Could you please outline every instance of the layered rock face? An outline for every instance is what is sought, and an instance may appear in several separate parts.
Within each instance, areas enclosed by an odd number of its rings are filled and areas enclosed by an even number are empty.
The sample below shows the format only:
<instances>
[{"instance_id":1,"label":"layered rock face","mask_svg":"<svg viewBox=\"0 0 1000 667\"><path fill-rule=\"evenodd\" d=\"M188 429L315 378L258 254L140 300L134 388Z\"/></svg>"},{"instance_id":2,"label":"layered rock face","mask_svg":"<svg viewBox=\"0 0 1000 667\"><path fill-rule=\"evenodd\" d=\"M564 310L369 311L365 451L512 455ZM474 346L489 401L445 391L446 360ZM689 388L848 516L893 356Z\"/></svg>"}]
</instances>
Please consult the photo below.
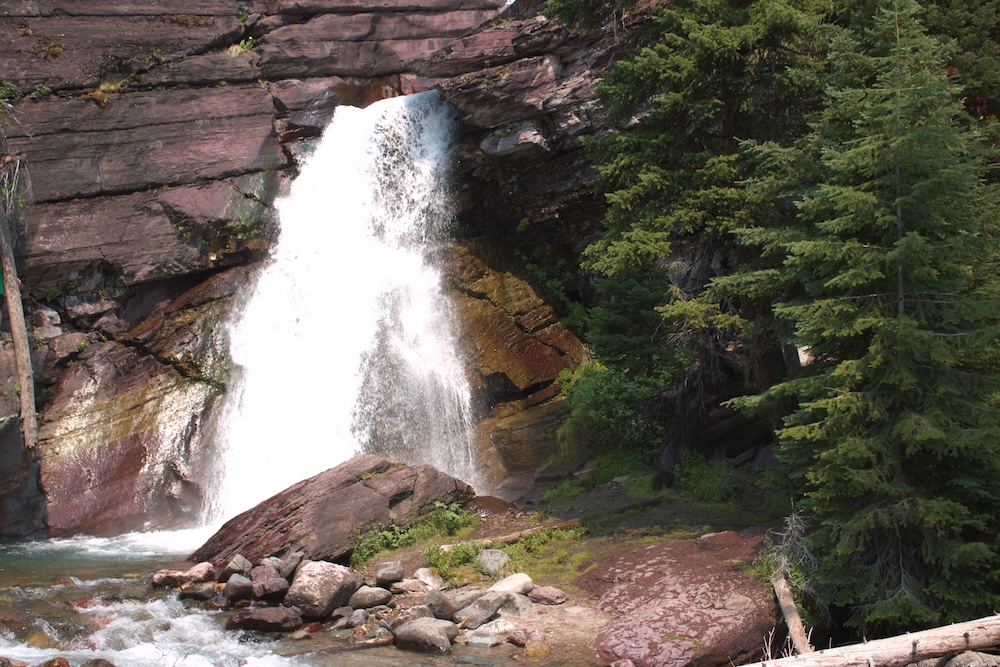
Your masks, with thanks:
<instances>
[{"instance_id":1,"label":"layered rock face","mask_svg":"<svg viewBox=\"0 0 1000 667\"><path fill-rule=\"evenodd\" d=\"M394 523L401 526L408 526L433 509L435 501L447 504L464 502L475 496L472 487L427 465L408 467L377 456L361 455L293 486L232 519L190 557L192 561L210 561L220 568L237 554L256 562L263 557L299 551L308 559L344 562L352 554L357 533Z\"/></svg>"},{"instance_id":2,"label":"layered rock face","mask_svg":"<svg viewBox=\"0 0 1000 667\"><path fill-rule=\"evenodd\" d=\"M436 86L458 110L465 128L459 163L460 243L446 260L454 266L449 286L468 334L465 349L481 415L499 419L551 400L555 375L583 359L582 346L557 322L557 310L537 288L540 273L558 271L594 233L595 210L580 184L587 172L578 137L597 131L593 65L609 58L609 48L576 40L538 15L536 6L511 7L497 20L498 0L364 0L221 3L198 0L158 2L17 3L0 11L0 39L9 45L0 72L0 93L14 108L5 130L10 151L23 155L31 173L33 199L18 269L28 292L42 407L38 458L51 535L102 534L175 525L190 520L202 496L196 472L207 455L206 422L230 378L222 324L233 305L235 286L251 279L246 267L265 257L277 234L272 204L308 146L341 103L358 104ZM7 537L38 535L45 520L36 485L0 492L0 504L22 517L2 528ZM502 471L524 467L517 455L497 455L491 428L480 437Z\"/></svg>"}]
</instances>

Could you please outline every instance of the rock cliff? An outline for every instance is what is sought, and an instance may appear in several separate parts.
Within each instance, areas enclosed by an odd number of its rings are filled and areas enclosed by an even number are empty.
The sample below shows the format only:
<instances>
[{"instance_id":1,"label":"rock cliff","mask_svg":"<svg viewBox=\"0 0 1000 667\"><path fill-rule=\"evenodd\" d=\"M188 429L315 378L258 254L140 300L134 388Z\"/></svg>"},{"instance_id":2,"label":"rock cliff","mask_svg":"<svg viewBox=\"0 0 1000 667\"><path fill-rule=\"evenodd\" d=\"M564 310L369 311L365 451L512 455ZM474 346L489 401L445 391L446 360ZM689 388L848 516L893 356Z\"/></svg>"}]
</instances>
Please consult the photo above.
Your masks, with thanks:
<instances>
[{"instance_id":1,"label":"rock cliff","mask_svg":"<svg viewBox=\"0 0 1000 667\"><path fill-rule=\"evenodd\" d=\"M0 534L7 536L98 534L177 525L191 519L203 494L197 472L210 448L205 426L230 377L221 325L233 305L235 291L277 237L272 202L297 169L299 157L341 104L366 104L385 97L436 87L459 112L462 128L458 175L460 237L445 259L451 268L448 286L466 329L465 352L476 392L485 459L494 463L494 481L541 455L503 446L514 431L534 428L554 444L551 427L561 410L553 399L555 374L583 360L582 345L558 322L559 308L542 286L557 279L572 293L585 293L570 270L581 247L595 235L599 209L582 184L589 172L578 140L601 129L594 72L614 57L614 42L575 36L545 19L531 1L502 8L497 0L278 0L234 4L202 0L67 3L39 0L13 3L0 10L0 39L9 46L0 69L0 95L12 106L4 127L10 150L23 156L30 170L33 200L19 261L31 317L40 397L40 444L35 456L10 453L0 468ZM521 421L505 431L501 422L513 414ZM537 421L524 409L543 405Z\"/></svg>"}]
</instances>

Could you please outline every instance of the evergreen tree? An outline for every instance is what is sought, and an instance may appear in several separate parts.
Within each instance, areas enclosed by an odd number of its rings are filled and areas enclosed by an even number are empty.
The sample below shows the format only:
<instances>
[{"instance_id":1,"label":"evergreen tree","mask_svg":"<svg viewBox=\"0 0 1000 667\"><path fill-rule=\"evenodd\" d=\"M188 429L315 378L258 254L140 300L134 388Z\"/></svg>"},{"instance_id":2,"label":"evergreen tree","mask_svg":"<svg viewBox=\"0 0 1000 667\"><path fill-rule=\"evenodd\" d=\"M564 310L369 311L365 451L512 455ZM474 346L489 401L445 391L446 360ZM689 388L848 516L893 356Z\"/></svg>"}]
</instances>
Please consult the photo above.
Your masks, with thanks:
<instances>
[{"instance_id":1,"label":"evergreen tree","mask_svg":"<svg viewBox=\"0 0 1000 667\"><path fill-rule=\"evenodd\" d=\"M785 289L785 300L773 310L794 325L794 343L808 349L814 360L801 374L742 404L753 409L779 398L798 401L779 433L780 451L818 524L810 540L820 560L816 576L821 592L833 606L845 612L847 624L870 634L974 617L1000 608L1000 516L1000 436L996 243L985 231L997 220L997 208L982 184L983 167L974 160L975 136L945 74L947 50L924 31L913 0L881 0L875 12L835 39L828 57L831 84L827 104L807 136L790 148L762 144L755 152L768 175L750 189L779 201L795 202L795 215L774 217L771 224L741 229L742 240L786 256L780 269L749 272L740 278L744 289Z\"/></svg>"}]
</instances>

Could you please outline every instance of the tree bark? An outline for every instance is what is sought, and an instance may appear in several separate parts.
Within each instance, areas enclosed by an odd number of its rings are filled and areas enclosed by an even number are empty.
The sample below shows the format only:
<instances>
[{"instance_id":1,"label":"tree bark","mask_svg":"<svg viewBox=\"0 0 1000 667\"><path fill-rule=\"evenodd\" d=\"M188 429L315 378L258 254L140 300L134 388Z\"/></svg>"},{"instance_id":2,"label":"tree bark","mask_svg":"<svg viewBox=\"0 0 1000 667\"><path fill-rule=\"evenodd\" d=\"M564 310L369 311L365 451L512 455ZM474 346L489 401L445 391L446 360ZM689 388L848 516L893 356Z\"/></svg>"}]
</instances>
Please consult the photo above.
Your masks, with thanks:
<instances>
[{"instance_id":1,"label":"tree bark","mask_svg":"<svg viewBox=\"0 0 1000 667\"><path fill-rule=\"evenodd\" d=\"M1000 614L972 621L899 636L824 650L790 657L747 664L742 667L900 667L925 659L938 657L969 650L982 650L1000 645Z\"/></svg>"},{"instance_id":2,"label":"tree bark","mask_svg":"<svg viewBox=\"0 0 1000 667\"><path fill-rule=\"evenodd\" d=\"M5 206L0 206L0 268L2 272L5 296L14 348L21 423L22 440L26 450L34 450L37 444L37 425L33 377L27 333L19 284L13 250L13 244L9 227L9 212Z\"/></svg>"},{"instance_id":3,"label":"tree bark","mask_svg":"<svg viewBox=\"0 0 1000 667\"><path fill-rule=\"evenodd\" d=\"M771 581L783 615L787 625L794 649L799 655L813 652L813 648L810 643L798 610L785 573L779 569L772 576Z\"/></svg>"}]
</instances>

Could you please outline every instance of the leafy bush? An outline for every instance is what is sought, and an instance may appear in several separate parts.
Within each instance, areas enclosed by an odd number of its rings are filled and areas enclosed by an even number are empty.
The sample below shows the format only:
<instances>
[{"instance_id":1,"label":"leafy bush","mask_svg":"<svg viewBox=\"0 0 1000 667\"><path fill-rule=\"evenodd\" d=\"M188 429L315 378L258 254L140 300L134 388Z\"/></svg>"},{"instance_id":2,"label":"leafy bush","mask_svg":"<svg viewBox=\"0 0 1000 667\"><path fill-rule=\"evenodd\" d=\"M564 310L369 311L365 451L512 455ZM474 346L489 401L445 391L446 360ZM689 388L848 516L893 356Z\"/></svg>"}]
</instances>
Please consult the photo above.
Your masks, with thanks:
<instances>
[{"instance_id":1,"label":"leafy bush","mask_svg":"<svg viewBox=\"0 0 1000 667\"><path fill-rule=\"evenodd\" d=\"M647 403L665 383L645 377L629 377L624 372L610 369L595 363L581 366L571 373L560 375L559 382L566 392L571 415L558 434L564 449L608 453L622 453L627 452L644 453L654 448L662 437L662 429L648 414Z\"/></svg>"},{"instance_id":2,"label":"leafy bush","mask_svg":"<svg viewBox=\"0 0 1000 667\"><path fill-rule=\"evenodd\" d=\"M736 482L732 470L720 461L708 461L697 453L688 451L682 457L679 468L679 488L695 499L704 502L716 503L725 502L733 498L736 488Z\"/></svg>"},{"instance_id":3,"label":"leafy bush","mask_svg":"<svg viewBox=\"0 0 1000 667\"><path fill-rule=\"evenodd\" d=\"M355 538L354 549L351 558L351 565L357 567L369 562L380 554L412 546L424 540L441 537L451 537L457 534L463 529L474 525L479 521L476 516L465 511L457 504L446 504L436 500L434 511L419 521L408 527L391 524L363 533L359 533Z\"/></svg>"},{"instance_id":4,"label":"leafy bush","mask_svg":"<svg viewBox=\"0 0 1000 667\"><path fill-rule=\"evenodd\" d=\"M435 569L446 581L454 578L456 569L474 562L478 554L483 547L471 542L460 542L453 545L449 551L442 551L438 545L430 545L423 552L424 559L427 565Z\"/></svg>"}]
</instances>

